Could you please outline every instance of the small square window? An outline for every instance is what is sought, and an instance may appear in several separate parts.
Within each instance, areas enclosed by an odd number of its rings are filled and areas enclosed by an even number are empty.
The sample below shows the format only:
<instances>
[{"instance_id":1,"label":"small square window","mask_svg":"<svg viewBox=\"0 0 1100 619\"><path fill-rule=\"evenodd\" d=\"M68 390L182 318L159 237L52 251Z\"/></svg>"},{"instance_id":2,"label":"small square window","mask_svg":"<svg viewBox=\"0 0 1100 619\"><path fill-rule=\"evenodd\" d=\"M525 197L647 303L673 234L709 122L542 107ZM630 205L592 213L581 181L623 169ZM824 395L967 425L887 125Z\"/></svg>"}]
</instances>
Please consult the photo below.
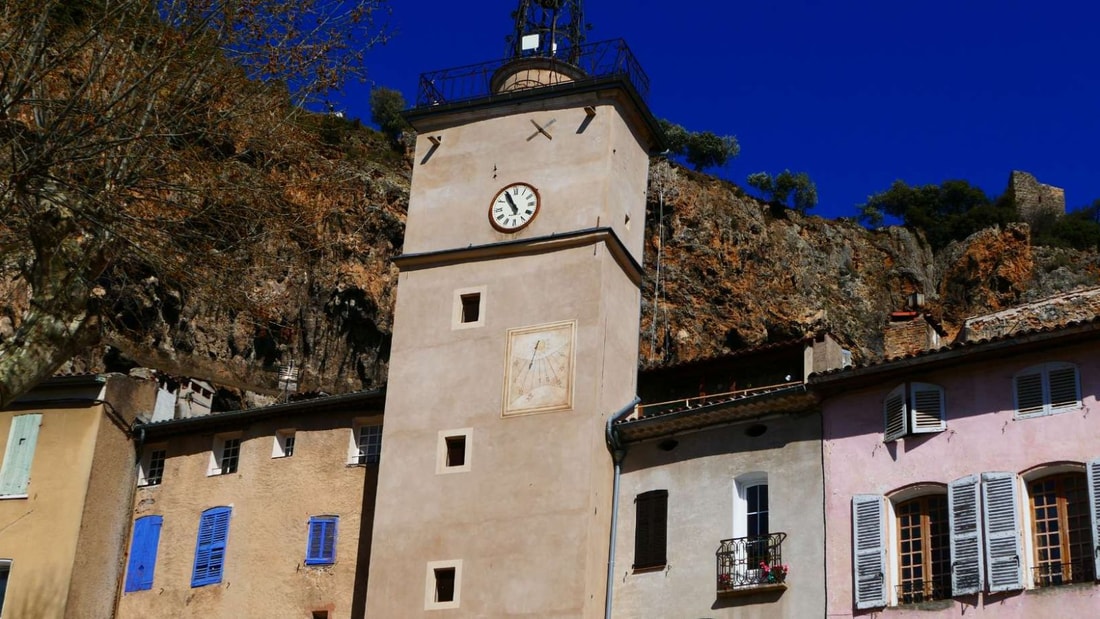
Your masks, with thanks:
<instances>
[{"instance_id":1,"label":"small square window","mask_svg":"<svg viewBox=\"0 0 1100 619\"><path fill-rule=\"evenodd\" d=\"M316 610L312 612L312 619L329 619L329 612L326 610Z\"/></svg>"},{"instance_id":2,"label":"small square window","mask_svg":"<svg viewBox=\"0 0 1100 619\"><path fill-rule=\"evenodd\" d=\"M238 470L241 442L240 434L216 435L212 446L210 468L208 472L209 476L233 474Z\"/></svg>"},{"instance_id":3,"label":"small square window","mask_svg":"<svg viewBox=\"0 0 1100 619\"><path fill-rule=\"evenodd\" d=\"M458 289L454 291L452 315L452 329L463 329L480 327L484 325L485 313L486 286Z\"/></svg>"},{"instance_id":4,"label":"small square window","mask_svg":"<svg viewBox=\"0 0 1100 619\"><path fill-rule=\"evenodd\" d=\"M465 436L446 437L446 466L451 467L462 466L465 464L466 438Z\"/></svg>"},{"instance_id":5,"label":"small square window","mask_svg":"<svg viewBox=\"0 0 1100 619\"><path fill-rule=\"evenodd\" d=\"M296 442L295 430L278 430L275 435L272 454L272 458L280 458L293 456Z\"/></svg>"},{"instance_id":6,"label":"small square window","mask_svg":"<svg viewBox=\"0 0 1100 619\"><path fill-rule=\"evenodd\" d=\"M353 427L352 440L349 452L349 464L377 464L380 460L382 436L382 425L363 425L357 424Z\"/></svg>"},{"instance_id":7,"label":"small square window","mask_svg":"<svg viewBox=\"0 0 1100 619\"><path fill-rule=\"evenodd\" d=\"M435 580L435 602L453 602L455 591L455 568L439 568L434 570Z\"/></svg>"},{"instance_id":8,"label":"small square window","mask_svg":"<svg viewBox=\"0 0 1100 619\"><path fill-rule=\"evenodd\" d=\"M425 595L425 610L459 609L462 572L462 560L451 560L449 561L434 561L427 564Z\"/></svg>"},{"instance_id":9,"label":"small square window","mask_svg":"<svg viewBox=\"0 0 1100 619\"><path fill-rule=\"evenodd\" d=\"M461 305L461 323L471 323L479 321L481 298L480 292L471 294L460 295Z\"/></svg>"},{"instance_id":10,"label":"small square window","mask_svg":"<svg viewBox=\"0 0 1100 619\"><path fill-rule=\"evenodd\" d=\"M139 465L139 473L138 486L156 486L162 484L166 455L166 450L163 446L151 447L147 447Z\"/></svg>"},{"instance_id":11,"label":"small square window","mask_svg":"<svg viewBox=\"0 0 1100 619\"><path fill-rule=\"evenodd\" d=\"M437 474L463 472L469 471L471 467L472 428L457 429L440 431L438 435L437 460Z\"/></svg>"}]
</instances>

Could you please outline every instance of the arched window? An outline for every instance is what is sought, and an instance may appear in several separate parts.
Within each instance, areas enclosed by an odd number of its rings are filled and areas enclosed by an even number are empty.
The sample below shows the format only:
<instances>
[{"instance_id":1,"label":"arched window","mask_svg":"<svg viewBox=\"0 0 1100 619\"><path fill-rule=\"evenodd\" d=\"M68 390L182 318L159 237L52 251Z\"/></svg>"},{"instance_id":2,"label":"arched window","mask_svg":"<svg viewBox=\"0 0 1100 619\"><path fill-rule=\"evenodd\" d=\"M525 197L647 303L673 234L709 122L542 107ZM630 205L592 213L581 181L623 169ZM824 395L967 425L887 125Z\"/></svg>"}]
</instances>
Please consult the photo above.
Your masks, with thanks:
<instances>
[{"instance_id":1,"label":"arched window","mask_svg":"<svg viewBox=\"0 0 1100 619\"><path fill-rule=\"evenodd\" d=\"M1084 472L1071 471L1058 473L1032 480L1027 483L1032 530L1033 553L1032 578L1035 586L1042 587L1095 580L1095 570L1091 536L1092 518L1090 512L1087 478Z\"/></svg>"},{"instance_id":2,"label":"arched window","mask_svg":"<svg viewBox=\"0 0 1100 619\"><path fill-rule=\"evenodd\" d=\"M897 561L898 577L896 591L898 603L905 604L951 597L950 533L948 515L948 502L946 494L929 494L906 500L895 504L894 508L897 537Z\"/></svg>"}]
</instances>

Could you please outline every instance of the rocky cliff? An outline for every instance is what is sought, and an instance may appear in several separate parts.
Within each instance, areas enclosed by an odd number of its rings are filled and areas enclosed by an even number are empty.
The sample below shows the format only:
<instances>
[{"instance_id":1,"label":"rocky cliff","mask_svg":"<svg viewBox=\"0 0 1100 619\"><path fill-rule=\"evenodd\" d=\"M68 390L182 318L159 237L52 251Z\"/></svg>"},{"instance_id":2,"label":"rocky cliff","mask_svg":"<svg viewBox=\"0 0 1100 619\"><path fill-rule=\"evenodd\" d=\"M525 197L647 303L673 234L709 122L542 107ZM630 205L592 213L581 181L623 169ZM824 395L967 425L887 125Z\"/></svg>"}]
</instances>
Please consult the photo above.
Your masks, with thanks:
<instances>
[{"instance_id":1,"label":"rocky cliff","mask_svg":"<svg viewBox=\"0 0 1100 619\"><path fill-rule=\"evenodd\" d=\"M930 311L952 331L966 316L1000 309L1076 287L1100 283L1100 257L1092 253L1030 247L1027 225L986 230L933 256L925 241L904 228L888 227L872 231L848 220L831 221L775 207L750 197L733 184L656 160L651 170L640 362L649 365L698 358L795 337L823 327L838 335L859 360L876 358L882 351L882 331L888 312L901 308L908 293L924 292ZM406 159L363 155L387 146L365 129L343 134L337 147L318 141L309 148L328 163L323 172L334 175L332 194L300 197L326 204L320 230L324 249L309 255L282 255L276 247L258 253L256 265L243 265L239 276L249 278L256 296L265 299L263 314L222 308L200 281L186 288L163 282L153 275L134 283L127 305L118 308L105 344L74 361L70 369L123 370L138 365L209 379L242 392L275 395L277 367L292 361L301 370L300 389L338 393L385 384L397 273L390 260L400 252L412 165Z\"/></svg>"}]
</instances>

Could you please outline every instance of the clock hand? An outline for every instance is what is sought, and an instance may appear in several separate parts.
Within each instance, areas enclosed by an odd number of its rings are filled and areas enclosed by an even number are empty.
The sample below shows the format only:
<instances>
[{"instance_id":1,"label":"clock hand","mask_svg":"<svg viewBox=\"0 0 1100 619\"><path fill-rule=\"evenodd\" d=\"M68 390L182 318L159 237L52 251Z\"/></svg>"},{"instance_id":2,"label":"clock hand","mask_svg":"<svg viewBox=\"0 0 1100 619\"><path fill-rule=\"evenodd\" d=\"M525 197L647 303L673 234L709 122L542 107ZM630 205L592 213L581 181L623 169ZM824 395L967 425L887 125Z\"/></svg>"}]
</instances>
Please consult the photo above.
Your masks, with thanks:
<instances>
[{"instance_id":1,"label":"clock hand","mask_svg":"<svg viewBox=\"0 0 1100 619\"><path fill-rule=\"evenodd\" d=\"M534 360L540 345L543 342L540 340L536 341L532 354L531 358L529 362L528 371L532 368Z\"/></svg>"},{"instance_id":2,"label":"clock hand","mask_svg":"<svg viewBox=\"0 0 1100 619\"><path fill-rule=\"evenodd\" d=\"M504 195L509 205L512 210L513 214L518 214L518 208L513 199L511 195L506 191Z\"/></svg>"}]
</instances>

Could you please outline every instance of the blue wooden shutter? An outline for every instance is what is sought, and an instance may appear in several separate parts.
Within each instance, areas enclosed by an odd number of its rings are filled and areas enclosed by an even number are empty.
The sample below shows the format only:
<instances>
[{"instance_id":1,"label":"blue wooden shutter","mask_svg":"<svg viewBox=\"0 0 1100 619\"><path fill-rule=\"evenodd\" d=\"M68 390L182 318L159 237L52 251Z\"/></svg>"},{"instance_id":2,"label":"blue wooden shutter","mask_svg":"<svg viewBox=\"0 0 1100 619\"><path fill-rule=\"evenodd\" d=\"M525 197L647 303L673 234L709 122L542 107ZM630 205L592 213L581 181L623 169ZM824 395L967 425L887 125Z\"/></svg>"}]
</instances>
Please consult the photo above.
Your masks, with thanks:
<instances>
[{"instance_id":1,"label":"blue wooden shutter","mask_svg":"<svg viewBox=\"0 0 1100 619\"><path fill-rule=\"evenodd\" d=\"M885 573L886 567L885 521L884 497L877 495L855 495L852 502L853 518L853 559L855 595L856 608L861 609L884 607L887 602Z\"/></svg>"},{"instance_id":2,"label":"blue wooden shutter","mask_svg":"<svg viewBox=\"0 0 1100 619\"><path fill-rule=\"evenodd\" d=\"M338 516L325 516L323 517L311 517L309 525L306 561L306 565L329 564L334 563L335 557L335 549L338 521Z\"/></svg>"},{"instance_id":3,"label":"blue wooden shutter","mask_svg":"<svg viewBox=\"0 0 1100 619\"><path fill-rule=\"evenodd\" d=\"M134 524L131 548L125 584L125 591L130 592L151 589L153 580L158 548L160 532L162 525L162 516L156 515L140 517Z\"/></svg>"},{"instance_id":4,"label":"blue wooden shutter","mask_svg":"<svg viewBox=\"0 0 1100 619\"><path fill-rule=\"evenodd\" d=\"M950 553L952 582L951 595L967 595L976 594L982 589L982 553L979 502L980 478L974 474L950 482L948 489L948 507L950 538Z\"/></svg>"},{"instance_id":5,"label":"blue wooden shutter","mask_svg":"<svg viewBox=\"0 0 1100 619\"><path fill-rule=\"evenodd\" d=\"M1100 459L1096 459L1089 462L1087 466L1087 475L1093 548L1093 559L1095 563L1094 576L1100 580Z\"/></svg>"},{"instance_id":6,"label":"blue wooden shutter","mask_svg":"<svg viewBox=\"0 0 1100 619\"><path fill-rule=\"evenodd\" d=\"M222 578L230 513L231 509L227 507L210 508L202 514L199 527L194 566L191 586L194 587L221 582Z\"/></svg>"},{"instance_id":7,"label":"blue wooden shutter","mask_svg":"<svg viewBox=\"0 0 1100 619\"><path fill-rule=\"evenodd\" d=\"M8 441L0 471L0 495L23 495L27 493L27 489L32 461L35 451L42 415L36 413L16 416L12 420Z\"/></svg>"},{"instance_id":8,"label":"blue wooden shutter","mask_svg":"<svg viewBox=\"0 0 1100 619\"><path fill-rule=\"evenodd\" d=\"M997 592L1023 589L1023 558L1021 550L1019 509L1016 476L1012 473L991 472L982 474L982 495L985 519L985 560L988 573L989 592Z\"/></svg>"}]
</instances>

